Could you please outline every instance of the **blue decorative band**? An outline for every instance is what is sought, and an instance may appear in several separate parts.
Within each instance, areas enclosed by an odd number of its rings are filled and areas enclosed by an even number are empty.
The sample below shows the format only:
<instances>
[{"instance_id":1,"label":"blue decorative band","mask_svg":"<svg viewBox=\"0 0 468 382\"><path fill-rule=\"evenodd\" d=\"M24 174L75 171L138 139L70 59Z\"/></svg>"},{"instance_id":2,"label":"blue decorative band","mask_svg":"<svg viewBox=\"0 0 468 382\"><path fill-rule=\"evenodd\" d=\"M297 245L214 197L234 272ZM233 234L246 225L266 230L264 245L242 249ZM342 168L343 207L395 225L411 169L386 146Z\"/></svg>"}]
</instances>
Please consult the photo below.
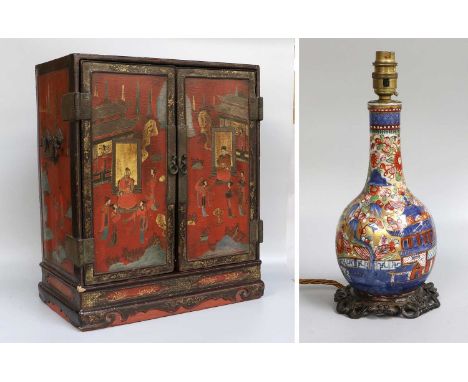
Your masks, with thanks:
<instances>
[{"instance_id":1,"label":"blue decorative band","mask_svg":"<svg viewBox=\"0 0 468 382\"><path fill-rule=\"evenodd\" d=\"M381 126L384 127L398 127L400 124L400 112L376 112L370 111L370 126L375 127Z\"/></svg>"}]
</instances>

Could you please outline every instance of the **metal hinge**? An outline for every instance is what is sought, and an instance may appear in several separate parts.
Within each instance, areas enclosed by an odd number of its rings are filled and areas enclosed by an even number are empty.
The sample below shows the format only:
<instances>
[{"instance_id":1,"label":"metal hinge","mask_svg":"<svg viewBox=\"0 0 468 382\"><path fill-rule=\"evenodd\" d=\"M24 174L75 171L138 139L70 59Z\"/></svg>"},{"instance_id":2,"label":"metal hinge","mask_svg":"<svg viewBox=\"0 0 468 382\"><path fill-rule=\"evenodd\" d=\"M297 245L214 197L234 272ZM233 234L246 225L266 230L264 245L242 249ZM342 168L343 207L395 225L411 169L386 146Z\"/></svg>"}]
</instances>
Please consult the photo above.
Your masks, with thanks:
<instances>
[{"instance_id":1,"label":"metal hinge","mask_svg":"<svg viewBox=\"0 0 468 382\"><path fill-rule=\"evenodd\" d=\"M71 236L67 234L65 241L65 249L68 256L72 259L75 266L80 267L86 264L93 263L94 259L94 238L84 239L78 239Z\"/></svg>"},{"instance_id":2,"label":"metal hinge","mask_svg":"<svg viewBox=\"0 0 468 382\"><path fill-rule=\"evenodd\" d=\"M263 220L259 220L258 223L258 241L259 243L263 243Z\"/></svg>"},{"instance_id":3,"label":"metal hinge","mask_svg":"<svg viewBox=\"0 0 468 382\"><path fill-rule=\"evenodd\" d=\"M249 119L255 121L259 121L263 120L263 97L258 97L254 98L250 98L249 101Z\"/></svg>"},{"instance_id":4,"label":"metal hinge","mask_svg":"<svg viewBox=\"0 0 468 382\"><path fill-rule=\"evenodd\" d=\"M256 237L258 244L263 243L263 220L258 220L256 224Z\"/></svg>"},{"instance_id":5,"label":"metal hinge","mask_svg":"<svg viewBox=\"0 0 468 382\"><path fill-rule=\"evenodd\" d=\"M89 93L72 92L62 95L62 119L65 121L73 121L86 120L91 119L91 98Z\"/></svg>"}]
</instances>

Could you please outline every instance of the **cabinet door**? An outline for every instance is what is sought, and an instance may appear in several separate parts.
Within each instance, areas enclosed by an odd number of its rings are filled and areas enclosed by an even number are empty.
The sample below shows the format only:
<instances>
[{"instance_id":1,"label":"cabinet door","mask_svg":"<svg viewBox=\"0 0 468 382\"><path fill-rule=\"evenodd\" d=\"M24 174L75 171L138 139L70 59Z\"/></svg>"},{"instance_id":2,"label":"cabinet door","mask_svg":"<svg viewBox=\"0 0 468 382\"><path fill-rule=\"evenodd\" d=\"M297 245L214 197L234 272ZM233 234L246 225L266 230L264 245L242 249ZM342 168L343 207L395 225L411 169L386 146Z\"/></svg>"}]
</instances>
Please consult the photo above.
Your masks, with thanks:
<instances>
[{"instance_id":1,"label":"cabinet door","mask_svg":"<svg viewBox=\"0 0 468 382\"><path fill-rule=\"evenodd\" d=\"M85 270L85 280L87 284L93 284L170 272L174 269L175 174L168 172L171 159L176 153L176 137L174 120L175 72L173 68L148 65L119 64L98 62L82 62L82 91L91 95L91 119L82 124L83 201L85 237L94 237L94 247Z\"/></svg>"},{"instance_id":2,"label":"cabinet door","mask_svg":"<svg viewBox=\"0 0 468 382\"><path fill-rule=\"evenodd\" d=\"M252 260L257 257L258 241L255 234L257 214L257 176L258 168L257 145L258 123L250 119L249 100L256 98L256 75L254 71L184 69L178 71L177 77L178 105L178 155L180 160L178 182L179 199L178 208L179 234L178 254L179 268L184 270Z\"/></svg>"}]
</instances>

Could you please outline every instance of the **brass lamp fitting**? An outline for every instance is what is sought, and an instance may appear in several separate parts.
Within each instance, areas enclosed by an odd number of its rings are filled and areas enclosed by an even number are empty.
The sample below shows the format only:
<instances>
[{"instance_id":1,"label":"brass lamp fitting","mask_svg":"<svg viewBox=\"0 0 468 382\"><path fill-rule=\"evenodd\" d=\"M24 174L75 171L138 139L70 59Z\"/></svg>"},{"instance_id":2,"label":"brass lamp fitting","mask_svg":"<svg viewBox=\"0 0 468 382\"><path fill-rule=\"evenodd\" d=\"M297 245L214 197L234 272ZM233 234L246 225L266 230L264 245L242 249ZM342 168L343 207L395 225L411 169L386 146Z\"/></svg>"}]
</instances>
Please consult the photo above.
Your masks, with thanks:
<instances>
[{"instance_id":1,"label":"brass lamp fitting","mask_svg":"<svg viewBox=\"0 0 468 382\"><path fill-rule=\"evenodd\" d=\"M395 60L395 53L387 51L376 51L376 59L374 63L374 71L372 74L374 91L379 97L379 102L392 102L391 96L393 95L397 96L398 94L396 90L398 74L396 71L397 64Z\"/></svg>"}]
</instances>

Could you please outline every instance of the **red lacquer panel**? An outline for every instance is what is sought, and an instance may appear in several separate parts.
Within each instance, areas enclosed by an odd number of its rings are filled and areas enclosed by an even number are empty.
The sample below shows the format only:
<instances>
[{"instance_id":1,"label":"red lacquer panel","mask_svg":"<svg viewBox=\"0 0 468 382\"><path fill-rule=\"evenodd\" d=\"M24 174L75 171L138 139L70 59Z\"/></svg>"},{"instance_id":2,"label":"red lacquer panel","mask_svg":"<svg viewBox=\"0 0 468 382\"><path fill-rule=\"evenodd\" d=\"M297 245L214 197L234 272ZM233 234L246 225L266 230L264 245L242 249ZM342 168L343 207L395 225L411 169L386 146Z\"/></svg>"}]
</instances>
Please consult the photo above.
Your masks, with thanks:
<instances>
[{"instance_id":1,"label":"red lacquer panel","mask_svg":"<svg viewBox=\"0 0 468 382\"><path fill-rule=\"evenodd\" d=\"M39 140L39 158L41 201L42 234L44 259L58 266L67 272L73 274L73 262L67 255L65 247L66 236L72 234L71 182L70 153L70 138L69 123L62 120L61 115L61 106L62 96L69 91L69 73L67 68L39 75L37 80Z\"/></svg>"},{"instance_id":2,"label":"red lacquer panel","mask_svg":"<svg viewBox=\"0 0 468 382\"><path fill-rule=\"evenodd\" d=\"M93 146L92 154L94 235L95 241L95 257L94 272L99 273L112 272L165 265L168 242L166 235L167 207L166 199L167 189L167 77L163 76L96 72L92 76L91 86L92 96L92 124Z\"/></svg>"},{"instance_id":3,"label":"red lacquer panel","mask_svg":"<svg viewBox=\"0 0 468 382\"><path fill-rule=\"evenodd\" d=\"M187 149L187 260L192 261L242 254L249 251L249 124L248 113L249 81L240 79L185 78L185 104L187 135L186 145Z\"/></svg>"}]
</instances>

